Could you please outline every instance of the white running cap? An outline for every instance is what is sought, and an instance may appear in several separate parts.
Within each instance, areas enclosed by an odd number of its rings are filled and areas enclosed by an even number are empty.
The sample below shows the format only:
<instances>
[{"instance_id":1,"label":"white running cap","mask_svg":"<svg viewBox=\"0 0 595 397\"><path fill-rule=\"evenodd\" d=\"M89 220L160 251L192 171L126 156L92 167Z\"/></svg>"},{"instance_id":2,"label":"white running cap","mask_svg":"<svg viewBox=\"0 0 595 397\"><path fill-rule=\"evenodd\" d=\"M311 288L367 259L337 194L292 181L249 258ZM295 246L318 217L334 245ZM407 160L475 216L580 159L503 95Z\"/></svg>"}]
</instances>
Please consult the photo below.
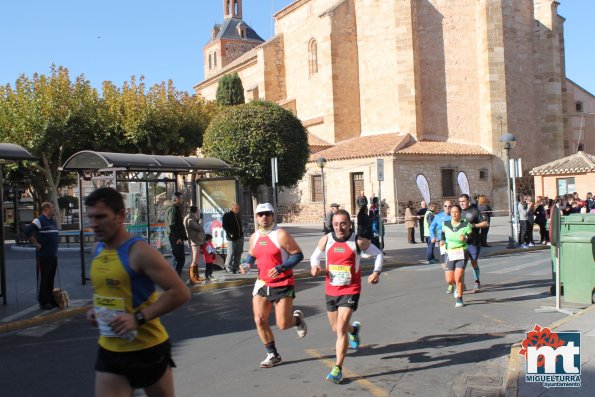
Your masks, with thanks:
<instances>
[{"instance_id":1,"label":"white running cap","mask_svg":"<svg viewBox=\"0 0 595 397\"><path fill-rule=\"evenodd\" d=\"M255 211L258 215L258 213L267 212L273 212L274 214L274 209L272 205L269 203L260 203L262 204L258 204Z\"/></svg>"}]
</instances>

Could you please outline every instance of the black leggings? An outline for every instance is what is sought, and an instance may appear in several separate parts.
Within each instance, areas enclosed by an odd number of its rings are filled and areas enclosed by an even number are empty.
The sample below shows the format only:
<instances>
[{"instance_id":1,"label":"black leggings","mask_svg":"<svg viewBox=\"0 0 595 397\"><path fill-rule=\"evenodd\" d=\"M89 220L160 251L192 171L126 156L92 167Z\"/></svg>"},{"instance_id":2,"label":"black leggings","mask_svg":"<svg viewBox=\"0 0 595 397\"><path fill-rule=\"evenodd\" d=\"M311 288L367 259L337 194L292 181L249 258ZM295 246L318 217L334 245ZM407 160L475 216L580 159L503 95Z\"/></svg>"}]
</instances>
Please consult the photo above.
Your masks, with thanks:
<instances>
[{"instance_id":1,"label":"black leggings","mask_svg":"<svg viewBox=\"0 0 595 397\"><path fill-rule=\"evenodd\" d=\"M546 223L539 223L540 235L540 242L549 242L549 233L547 229L546 228Z\"/></svg>"}]
</instances>

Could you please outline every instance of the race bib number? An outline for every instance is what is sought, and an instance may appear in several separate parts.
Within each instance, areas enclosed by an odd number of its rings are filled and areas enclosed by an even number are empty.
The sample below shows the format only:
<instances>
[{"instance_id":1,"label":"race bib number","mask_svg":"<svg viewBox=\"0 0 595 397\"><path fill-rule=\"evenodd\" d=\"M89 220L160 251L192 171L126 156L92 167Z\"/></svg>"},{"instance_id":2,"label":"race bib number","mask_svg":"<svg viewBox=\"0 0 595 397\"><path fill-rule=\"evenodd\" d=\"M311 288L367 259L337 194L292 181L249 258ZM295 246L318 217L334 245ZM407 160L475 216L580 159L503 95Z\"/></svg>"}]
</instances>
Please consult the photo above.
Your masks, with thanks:
<instances>
[{"instance_id":1,"label":"race bib number","mask_svg":"<svg viewBox=\"0 0 595 397\"><path fill-rule=\"evenodd\" d=\"M111 328L109 324L112 319L118 315L125 313L125 306L123 298L106 297L97 295L95 294L93 298L94 302L94 310L100 334L105 337L119 337Z\"/></svg>"},{"instance_id":2,"label":"race bib number","mask_svg":"<svg viewBox=\"0 0 595 397\"><path fill-rule=\"evenodd\" d=\"M457 249L449 249L448 252L448 260L450 261L463 260L465 259L465 252L463 248L459 248Z\"/></svg>"},{"instance_id":3,"label":"race bib number","mask_svg":"<svg viewBox=\"0 0 595 397\"><path fill-rule=\"evenodd\" d=\"M252 295L255 296L256 296L258 292L261 288L265 286L266 282L260 279L257 279L254 286Z\"/></svg>"},{"instance_id":4,"label":"race bib number","mask_svg":"<svg viewBox=\"0 0 595 397\"><path fill-rule=\"evenodd\" d=\"M328 268L329 273L330 285L335 286L345 286L350 285L352 280L351 273L351 267L347 265L329 265Z\"/></svg>"},{"instance_id":5,"label":"race bib number","mask_svg":"<svg viewBox=\"0 0 595 397\"><path fill-rule=\"evenodd\" d=\"M440 255L445 255L446 253L446 246L444 245L440 245Z\"/></svg>"}]
</instances>

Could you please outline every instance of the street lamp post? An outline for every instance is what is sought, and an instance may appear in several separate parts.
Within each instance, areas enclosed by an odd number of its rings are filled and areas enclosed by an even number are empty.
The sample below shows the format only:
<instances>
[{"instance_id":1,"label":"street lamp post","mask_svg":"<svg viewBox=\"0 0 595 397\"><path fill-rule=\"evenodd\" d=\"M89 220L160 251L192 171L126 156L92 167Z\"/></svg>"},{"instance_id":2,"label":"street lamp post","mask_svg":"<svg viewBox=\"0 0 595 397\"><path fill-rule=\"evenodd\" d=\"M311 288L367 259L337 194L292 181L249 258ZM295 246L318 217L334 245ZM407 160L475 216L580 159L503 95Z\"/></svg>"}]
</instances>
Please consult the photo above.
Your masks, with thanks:
<instances>
[{"instance_id":1,"label":"street lamp post","mask_svg":"<svg viewBox=\"0 0 595 397\"><path fill-rule=\"evenodd\" d=\"M323 220L326 212L326 206L325 187L324 168L326 164L327 160L323 157L321 157L316 160L317 165L320 167L321 171L321 178L323 206Z\"/></svg>"},{"instance_id":2,"label":"street lamp post","mask_svg":"<svg viewBox=\"0 0 595 397\"><path fill-rule=\"evenodd\" d=\"M515 146L516 142L516 137L510 133L506 133L501 136L499 140L503 147L505 151L505 164L506 176L507 188L508 206L509 212L510 234L508 242L507 248L511 249L516 247L513 225L512 214L513 214L511 200L510 175L510 150Z\"/></svg>"}]
</instances>

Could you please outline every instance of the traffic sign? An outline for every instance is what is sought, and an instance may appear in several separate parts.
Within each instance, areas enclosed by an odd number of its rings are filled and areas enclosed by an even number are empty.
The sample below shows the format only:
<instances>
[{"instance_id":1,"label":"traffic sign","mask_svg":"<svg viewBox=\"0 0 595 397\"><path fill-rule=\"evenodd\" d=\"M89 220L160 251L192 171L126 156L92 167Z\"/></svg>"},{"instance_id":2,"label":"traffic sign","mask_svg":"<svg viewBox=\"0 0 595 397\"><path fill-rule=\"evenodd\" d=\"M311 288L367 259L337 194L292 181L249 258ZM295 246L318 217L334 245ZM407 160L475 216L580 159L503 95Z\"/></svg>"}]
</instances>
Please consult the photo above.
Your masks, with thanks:
<instances>
[{"instance_id":1,"label":"traffic sign","mask_svg":"<svg viewBox=\"0 0 595 397\"><path fill-rule=\"evenodd\" d=\"M377 181L384 181L384 159L379 158L378 160L377 158Z\"/></svg>"}]
</instances>

